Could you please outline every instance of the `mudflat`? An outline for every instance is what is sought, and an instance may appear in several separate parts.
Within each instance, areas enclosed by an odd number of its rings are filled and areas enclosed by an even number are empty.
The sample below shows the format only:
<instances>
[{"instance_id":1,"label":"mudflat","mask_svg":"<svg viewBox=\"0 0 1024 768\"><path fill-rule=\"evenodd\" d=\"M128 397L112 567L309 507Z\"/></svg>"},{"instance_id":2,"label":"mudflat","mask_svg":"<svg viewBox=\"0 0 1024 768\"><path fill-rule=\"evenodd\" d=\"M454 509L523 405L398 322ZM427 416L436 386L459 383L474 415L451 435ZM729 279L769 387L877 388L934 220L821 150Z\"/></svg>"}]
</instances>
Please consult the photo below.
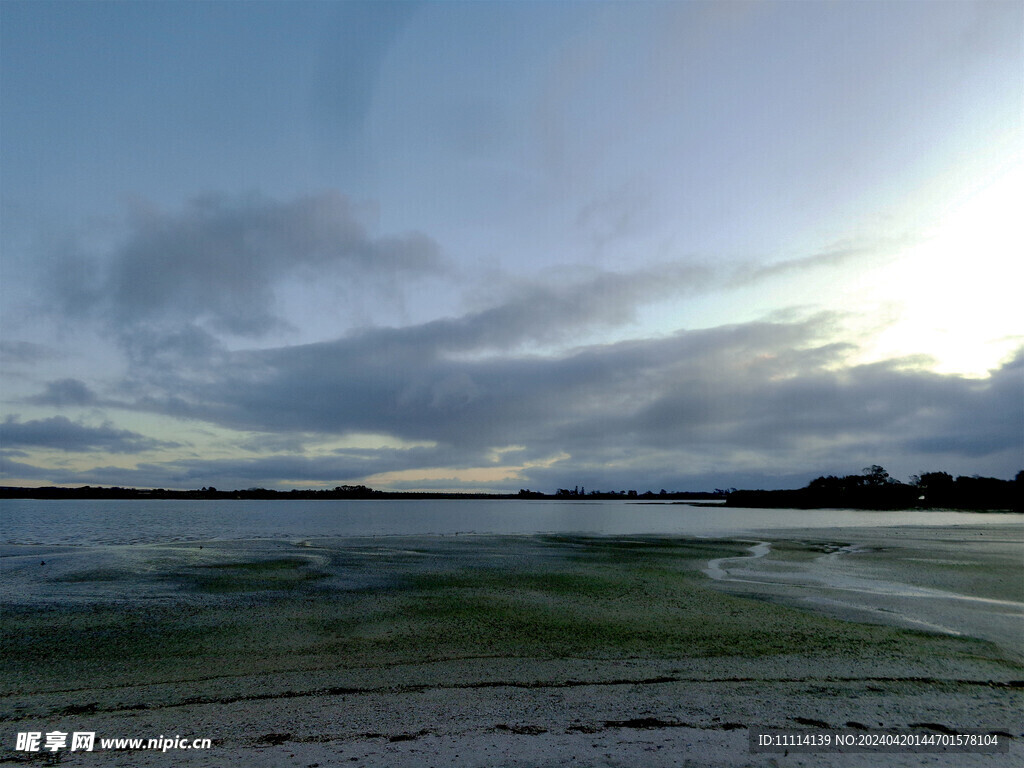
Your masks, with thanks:
<instances>
[{"instance_id":1,"label":"mudflat","mask_svg":"<svg viewBox=\"0 0 1024 768\"><path fill-rule=\"evenodd\" d=\"M119 547L9 548L3 558L2 761L42 763L55 755L15 750L17 732L88 731L104 738L210 738L211 749L60 751L66 765L381 766L702 765L1019 765L1024 757L1024 677L1019 640L1024 594L1021 526L786 531L736 540L667 537L473 536L210 542ZM892 730L905 733L994 732L1011 744L1008 754L751 754L747 729L766 728Z\"/></svg>"}]
</instances>

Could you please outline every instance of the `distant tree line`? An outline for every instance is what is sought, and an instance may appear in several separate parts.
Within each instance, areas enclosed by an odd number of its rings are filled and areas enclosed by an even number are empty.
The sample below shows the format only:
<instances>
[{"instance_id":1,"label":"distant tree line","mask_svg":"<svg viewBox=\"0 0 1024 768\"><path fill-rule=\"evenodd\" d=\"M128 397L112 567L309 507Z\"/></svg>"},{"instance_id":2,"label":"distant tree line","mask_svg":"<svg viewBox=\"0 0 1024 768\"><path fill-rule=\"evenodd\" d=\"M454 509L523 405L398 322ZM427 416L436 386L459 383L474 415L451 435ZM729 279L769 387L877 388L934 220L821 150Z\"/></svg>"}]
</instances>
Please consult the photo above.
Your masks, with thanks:
<instances>
[{"instance_id":1,"label":"distant tree line","mask_svg":"<svg viewBox=\"0 0 1024 768\"><path fill-rule=\"evenodd\" d=\"M222 490L209 486L191 490L141 489L126 487L84 486L72 488L64 487L0 487L0 498L73 499L166 499L189 500L267 500L394 499L570 499L585 498L589 500L614 499L673 500L724 499L727 491L703 492L668 492L663 489L658 493L650 491L639 493L635 490L611 491L588 491L578 486L573 489L559 489L554 495L523 489L514 494L433 492L425 491L400 492L376 490L363 485L343 485L328 489L300 489L281 491L256 487L243 490Z\"/></svg>"},{"instance_id":2,"label":"distant tree line","mask_svg":"<svg viewBox=\"0 0 1024 768\"><path fill-rule=\"evenodd\" d=\"M517 494L429 492L397 492L376 490L363 485L342 485L327 489L300 489L281 491L259 488L223 491L211 486L193 490L144 489L117 487L0 487L0 498L77 499L279 500L384 499L506 499L684 501L724 499L728 507L797 508L1016 510L1024 512L1024 469L1012 480L973 476L953 476L945 472L928 472L911 477L908 483L898 482L881 466L873 465L854 475L817 477L804 488L788 490L756 490L716 489L712 492L646 491L587 491L584 487L560 488L553 495L521 488Z\"/></svg>"},{"instance_id":3,"label":"distant tree line","mask_svg":"<svg viewBox=\"0 0 1024 768\"><path fill-rule=\"evenodd\" d=\"M188 500L301 500L365 499L422 498L496 498L495 495L467 493L463 494L423 492L393 492L376 490L362 485L345 485L327 489L298 489L283 491L261 488L223 491L211 486L193 490L143 489L116 487L100 487L86 486L74 488L54 487L25 488L21 487L0 487L0 498L73 499L165 499ZM511 494L496 497L514 498Z\"/></svg>"},{"instance_id":4,"label":"distant tree line","mask_svg":"<svg viewBox=\"0 0 1024 768\"><path fill-rule=\"evenodd\" d=\"M305 499L328 498L371 498L380 493L362 485L352 486L344 485L329 489L278 491L261 488L251 488L243 490L222 491L209 485L195 490L141 489L127 487L83 486L74 488L56 487L22 488L18 487L0 487L0 498L81 499L185 499L208 500L301 498Z\"/></svg>"},{"instance_id":5,"label":"distant tree line","mask_svg":"<svg viewBox=\"0 0 1024 768\"><path fill-rule=\"evenodd\" d=\"M928 472L913 476L908 483L897 481L880 465L872 465L856 475L817 477L804 488L789 490L742 490L729 492L726 502L728 506L741 507L800 508L917 509L1003 510L1024 511L1024 469L1012 480L973 476L953 476L945 472Z\"/></svg>"},{"instance_id":6,"label":"distant tree line","mask_svg":"<svg viewBox=\"0 0 1024 768\"><path fill-rule=\"evenodd\" d=\"M639 492L635 490L607 491L592 490L588 493L583 486L576 486L572 489L562 488L556 490L552 498L563 499L612 500L631 499L658 500L701 500L724 499L728 491L717 489L713 492L686 492L674 491L670 492L663 489L656 493L650 490ZM522 488L517 495L521 498L551 498L552 496Z\"/></svg>"}]
</instances>

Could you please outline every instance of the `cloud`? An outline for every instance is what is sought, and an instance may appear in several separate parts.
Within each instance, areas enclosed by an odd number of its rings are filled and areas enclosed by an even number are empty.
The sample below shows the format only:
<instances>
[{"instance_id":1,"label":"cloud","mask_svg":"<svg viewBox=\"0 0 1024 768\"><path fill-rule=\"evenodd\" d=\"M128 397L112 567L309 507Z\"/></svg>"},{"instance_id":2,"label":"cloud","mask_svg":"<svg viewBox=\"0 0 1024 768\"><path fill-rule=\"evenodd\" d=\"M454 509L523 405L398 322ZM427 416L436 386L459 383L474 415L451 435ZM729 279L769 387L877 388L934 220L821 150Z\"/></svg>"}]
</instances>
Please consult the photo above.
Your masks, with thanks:
<instances>
[{"instance_id":1,"label":"cloud","mask_svg":"<svg viewBox=\"0 0 1024 768\"><path fill-rule=\"evenodd\" d=\"M494 466L490 457L505 446L523 446L504 461L523 468L512 485L544 488L582 482L591 487L691 487L687 479L722 485L767 478L854 471L876 462L904 475L954 461L954 470L1013 475L1023 447L1020 396L1021 356L983 380L935 373L902 361L850 366L855 347L835 341L835 317L827 313L798 321L749 323L678 333L667 337L591 346L546 356L505 354L471 358L458 354L500 334L494 315L484 312L455 321L397 329L372 329L330 342L275 349L225 353L218 364L195 372L186 369L147 384L146 397L124 405L200 420L239 430L329 437L367 432L434 444L429 448L345 452L330 457L283 455L218 465L233 477L286 478L341 482L402 470ZM212 482L216 465L197 461L186 468Z\"/></svg>"},{"instance_id":2,"label":"cloud","mask_svg":"<svg viewBox=\"0 0 1024 768\"><path fill-rule=\"evenodd\" d=\"M457 317L448 317L403 327L374 327L358 329L340 338L317 343L264 349L253 353L232 353L214 333L191 322L161 327L134 323L119 341L128 358L130 373L119 385L123 396L179 417L201 418L200 391L223 371L234 370L232 377L273 376L278 367L307 366L310 358L329 369L340 361L353 382L370 370L386 376L386 368L428 367L438 358L486 355L515 355L539 345L562 346L594 331L623 327L635 319L639 307L649 302L684 297L702 290L716 278L707 267L673 263L653 269L619 273L582 270L544 280L519 280L505 290L505 299ZM51 402L54 394L48 391L35 396L37 402ZM158 409L155 400L164 400Z\"/></svg>"},{"instance_id":3,"label":"cloud","mask_svg":"<svg viewBox=\"0 0 1024 768\"><path fill-rule=\"evenodd\" d=\"M20 452L6 451L0 454L0 475L55 484L135 486L139 487L194 488L211 485L224 489L241 489L255 487L310 486L324 484L331 485L357 483L372 475L403 470L410 466L431 466L450 457L424 455L429 449L414 448L379 450L352 450L333 455L309 456L290 454L274 454L258 457L204 460L200 459L182 459L159 462L143 462L131 468L119 466L99 466L82 471L61 467L47 468L13 460Z\"/></svg>"},{"instance_id":4,"label":"cloud","mask_svg":"<svg viewBox=\"0 0 1024 768\"><path fill-rule=\"evenodd\" d=\"M86 406L98 403L98 399L95 393L82 381L74 378L65 378L47 383L44 391L38 395L27 398L27 402L36 405L47 405L59 407L74 406Z\"/></svg>"},{"instance_id":5,"label":"cloud","mask_svg":"<svg viewBox=\"0 0 1024 768\"><path fill-rule=\"evenodd\" d=\"M938 374L909 359L859 366L838 314L774 314L772 319L590 346L567 347L596 330L626 327L645 303L679 299L713 288L755 281L858 258L863 251L852 246L751 271L676 263L622 273L582 269L515 281L477 311L402 327L363 328L326 342L232 351L207 328L178 316L175 325L138 323L121 339L130 367L102 402L83 380L54 380L28 402L38 405L100 405L158 413L241 431L238 447L270 455L205 462L192 456L126 470L111 468L110 482L169 487L358 482L375 475L409 483L413 469L439 483L446 469L471 478L473 469L499 467L493 457L510 446L522 447L502 459L510 487L683 488L759 483L768 486L809 473L845 473L879 462L899 476L935 468L1013 475L1023 446L1019 357L983 380ZM1 425L25 445L133 452L147 449L145 436L51 419ZM351 449L325 456L307 446L363 433L431 447ZM368 270L389 248L373 240L366 251L350 248L339 258ZM268 216L277 241L338 242L339 236L295 235ZM267 286L278 265L277 248L262 268ZM69 482L104 482L100 468ZM209 219L236 221L216 204ZM275 205L283 221L293 222L294 209ZM115 298L106 306L126 313L126 302ZM398 270L428 268L414 259ZM183 217L172 218L173 230L184 232ZM297 269L321 263L311 254ZM255 444L251 432L273 437ZM312 245L291 252L314 254ZM195 228L208 239L205 222Z\"/></svg>"},{"instance_id":6,"label":"cloud","mask_svg":"<svg viewBox=\"0 0 1024 768\"><path fill-rule=\"evenodd\" d=\"M34 364L54 357L55 353L51 349L36 343L22 341L4 340L0 342L0 357L5 365Z\"/></svg>"},{"instance_id":7,"label":"cloud","mask_svg":"<svg viewBox=\"0 0 1024 768\"><path fill-rule=\"evenodd\" d=\"M977 380L938 376L924 377L927 384L927 399L919 413L918 429L905 443L908 449L947 460L958 456L987 457L1007 449L1015 450L1018 458L1024 454L1024 371L1024 349L999 368L993 371L988 379ZM915 395L923 401L922 394L919 390Z\"/></svg>"},{"instance_id":8,"label":"cloud","mask_svg":"<svg viewBox=\"0 0 1024 768\"><path fill-rule=\"evenodd\" d=\"M642 226L652 204L653 195L647 184L638 181L628 185L624 185L593 199L579 209L575 221L576 227L587 235L599 251L609 245L639 230Z\"/></svg>"},{"instance_id":9,"label":"cloud","mask_svg":"<svg viewBox=\"0 0 1024 768\"><path fill-rule=\"evenodd\" d=\"M132 431L117 429L108 424L98 427L92 427L61 416L23 422L12 416L0 424L0 443L6 448L45 448L71 452L137 453L158 448L177 447L177 444L156 440Z\"/></svg>"},{"instance_id":10,"label":"cloud","mask_svg":"<svg viewBox=\"0 0 1024 768\"><path fill-rule=\"evenodd\" d=\"M766 265L752 263L737 265L728 281L729 287L740 287L778 278L790 278L815 269L833 269L879 261L899 248L913 242L910 237L897 238L850 241L838 243L827 249L806 256L783 260Z\"/></svg>"},{"instance_id":11,"label":"cloud","mask_svg":"<svg viewBox=\"0 0 1024 768\"><path fill-rule=\"evenodd\" d=\"M50 480L53 470L14 460L12 457L24 457L24 452L1 450L0 455L0 478L16 478L20 480L38 480L42 482L62 482Z\"/></svg>"},{"instance_id":12,"label":"cloud","mask_svg":"<svg viewBox=\"0 0 1024 768\"><path fill-rule=\"evenodd\" d=\"M715 271L705 266L674 262L626 272L613 272L582 269L564 270L531 280L509 279L505 300L455 318L447 318L408 328L399 329L393 337L406 339L417 346L452 353L468 353L489 350L509 352L525 345L560 343L577 339L587 331L622 327L635 320L638 307L670 299L681 299L712 287L718 278Z\"/></svg>"},{"instance_id":13,"label":"cloud","mask_svg":"<svg viewBox=\"0 0 1024 768\"><path fill-rule=\"evenodd\" d=\"M129 219L127 236L119 246L97 257L88 257L82 247L70 247L61 260L53 285L63 309L72 314L98 314L123 329L145 324L204 322L214 330L256 337L284 323L275 310L276 288L287 278L358 281L369 288L376 284L392 288L395 276L423 276L443 269L438 246L424 234L412 233L400 236L374 237L369 233L356 206L339 193L327 193L280 202L258 196L235 199L212 195L195 199L177 214L139 206Z\"/></svg>"}]
</instances>

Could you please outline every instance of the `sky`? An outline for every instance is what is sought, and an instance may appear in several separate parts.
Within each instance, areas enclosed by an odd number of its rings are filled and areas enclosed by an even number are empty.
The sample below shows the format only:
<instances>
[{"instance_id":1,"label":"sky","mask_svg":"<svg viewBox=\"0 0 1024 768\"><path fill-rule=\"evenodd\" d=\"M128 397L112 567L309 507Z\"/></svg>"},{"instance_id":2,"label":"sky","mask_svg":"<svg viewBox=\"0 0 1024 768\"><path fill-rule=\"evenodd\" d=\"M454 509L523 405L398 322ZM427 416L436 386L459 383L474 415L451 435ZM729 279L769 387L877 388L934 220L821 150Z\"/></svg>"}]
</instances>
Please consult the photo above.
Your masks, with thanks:
<instances>
[{"instance_id":1,"label":"sky","mask_svg":"<svg viewBox=\"0 0 1024 768\"><path fill-rule=\"evenodd\" d=\"M470 491L779 488L880 463L898 480L927 471L1012 478L1024 465L1024 216L1024 6L1018 2L642 2L91 2L0 2L0 484L291 489L361 484L381 489Z\"/></svg>"}]
</instances>

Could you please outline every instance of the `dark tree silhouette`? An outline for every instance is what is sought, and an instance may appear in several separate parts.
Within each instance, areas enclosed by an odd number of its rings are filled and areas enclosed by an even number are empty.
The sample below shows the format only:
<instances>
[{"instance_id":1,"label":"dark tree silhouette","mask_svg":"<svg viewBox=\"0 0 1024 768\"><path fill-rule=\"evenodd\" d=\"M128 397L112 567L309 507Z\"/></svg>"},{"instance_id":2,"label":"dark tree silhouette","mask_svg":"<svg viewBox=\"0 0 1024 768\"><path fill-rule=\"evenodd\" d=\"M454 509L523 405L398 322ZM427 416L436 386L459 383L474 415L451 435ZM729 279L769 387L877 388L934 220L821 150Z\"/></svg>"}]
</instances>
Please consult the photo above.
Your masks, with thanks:
<instances>
[{"instance_id":1,"label":"dark tree silhouette","mask_svg":"<svg viewBox=\"0 0 1024 768\"><path fill-rule=\"evenodd\" d=\"M881 465L872 465L863 469L866 484L872 486L880 486L884 485L890 481L890 475Z\"/></svg>"}]
</instances>

